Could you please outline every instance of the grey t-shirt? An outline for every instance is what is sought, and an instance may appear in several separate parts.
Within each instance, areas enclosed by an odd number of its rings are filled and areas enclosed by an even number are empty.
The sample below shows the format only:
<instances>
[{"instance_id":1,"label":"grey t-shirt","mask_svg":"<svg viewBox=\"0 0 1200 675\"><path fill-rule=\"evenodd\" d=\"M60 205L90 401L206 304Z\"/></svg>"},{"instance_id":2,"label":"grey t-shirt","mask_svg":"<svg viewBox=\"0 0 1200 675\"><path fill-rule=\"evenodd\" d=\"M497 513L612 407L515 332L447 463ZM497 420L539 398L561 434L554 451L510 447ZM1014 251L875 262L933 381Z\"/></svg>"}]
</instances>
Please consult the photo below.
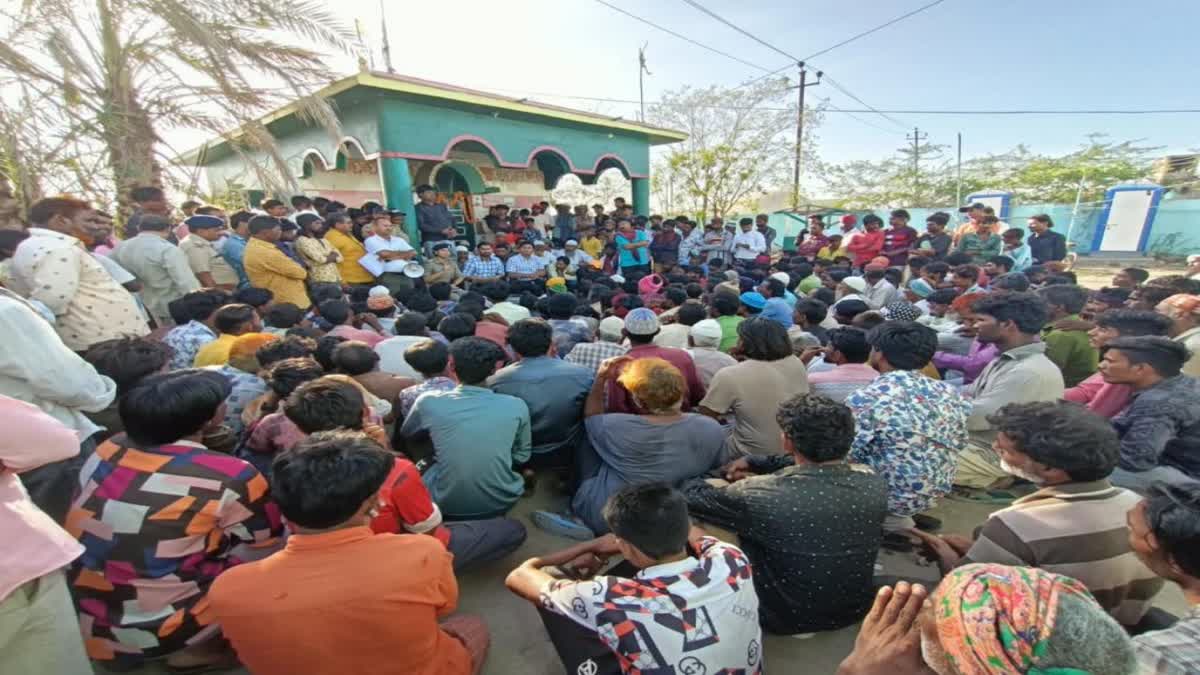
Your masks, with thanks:
<instances>
[{"instance_id":1,"label":"grey t-shirt","mask_svg":"<svg viewBox=\"0 0 1200 675\"><path fill-rule=\"evenodd\" d=\"M721 466L727 459L723 450L725 431L717 421L704 415L688 413L677 421L665 424L648 421L645 416L622 413L610 413L586 418L585 423L592 452L584 458L583 481L572 502L573 511L598 535L609 531L601 515L602 508L610 496L624 486L659 481L674 485Z\"/></svg>"}]
</instances>

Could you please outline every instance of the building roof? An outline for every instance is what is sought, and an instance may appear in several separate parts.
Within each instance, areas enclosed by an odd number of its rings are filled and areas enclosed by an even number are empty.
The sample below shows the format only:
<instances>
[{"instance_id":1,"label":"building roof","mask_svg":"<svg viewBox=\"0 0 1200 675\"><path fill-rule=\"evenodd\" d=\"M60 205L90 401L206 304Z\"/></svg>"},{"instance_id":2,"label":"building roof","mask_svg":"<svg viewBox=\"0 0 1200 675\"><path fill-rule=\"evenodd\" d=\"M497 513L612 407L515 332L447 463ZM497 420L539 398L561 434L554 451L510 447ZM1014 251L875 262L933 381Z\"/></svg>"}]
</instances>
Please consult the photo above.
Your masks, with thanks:
<instances>
[{"instance_id":1,"label":"building roof","mask_svg":"<svg viewBox=\"0 0 1200 675\"><path fill-rule=\"evenodd\" d=\"M460 104L470 104L612 130L644 135L652 146L684 141L688 135L682 132L622 118L602 115L534 101L523 97L511 97L408 76L370 71L363 71L334 82L313 94L326 99L358 87L371 88ZM297 103L291 103L264 116L258 121L265 125L284 119L297 113L300 107ZM185 161L194 162L204 147L210 150L225 143L227 139L221 138L185 153L182 157ZM227 137L237 137L242 130L238 129L228 132Z\"/></svg>"}]
</instances>

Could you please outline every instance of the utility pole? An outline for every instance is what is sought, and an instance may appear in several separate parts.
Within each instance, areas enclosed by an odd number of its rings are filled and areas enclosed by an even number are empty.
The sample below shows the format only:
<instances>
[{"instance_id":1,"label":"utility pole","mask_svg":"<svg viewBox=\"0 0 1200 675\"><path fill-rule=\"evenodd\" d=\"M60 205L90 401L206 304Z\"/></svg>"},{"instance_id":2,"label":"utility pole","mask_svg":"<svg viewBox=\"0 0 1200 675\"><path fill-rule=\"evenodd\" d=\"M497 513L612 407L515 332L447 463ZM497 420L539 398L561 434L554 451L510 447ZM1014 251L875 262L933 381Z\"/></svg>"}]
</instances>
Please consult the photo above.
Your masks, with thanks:
<instances>
[{"instance_id":1,"label":"utility pole","mask_svg":"<svg viewBox=\"0 0 1200 675\"><path fill-rule=\"evenodd\" d=\"M807 73L804 62L798 62L799 69L798 102L798 112L795 148L795 157L792 196L792 205L793 211L798 211L800 206L800 179L802 160L802 143L805 108L804 101L806 88L819 85L823 72L818 70L816 82L807 83Z\"/></svg>"},{"instance_id":2,"label":"utility pole","mask_svg":"<svg viewBox=\"0 0 1200 675\"><path fill-rule=\"evenodd\" d=\"M393 75L394 71L390 53L390 44L388 39L386 13L383 0L380 0L380 12L382 35L382 53L385 66L388 73Z\"/></svg>"},{"instance_id":3,"label":"utility pole","mask_svg":"<svg viewBox=\"0 0 1200 675\"><path fill-rule=\"evenodd\" d=\"M928 135L919 133L919 127L915 127L912 136L906 136L906 140L911 140L913 145L913 197L914 201L918 198L919 192L919 169L920 143L928 139Z\"/></svg>"},{"instance_id":4,"label":"utility pole","mask_svg":"<svg viewBox=\"0 0 1200 675\"><path fill-rule=\"evenodd\" d=\"M645 43L639 50L639 88L640 118L643 123L646 119L645 113L644 90L644 75L652 75L647 66L645 51L649 43Z\"/></svg>"},{"instance_id":5,"label":"utility pole","mask_svg":"<svg viewBox=\"0 0 1200 675\"><path fill-rule=\"evenodd\" d=\"M957 158L956 181L956 207L962 205L962 134L960 131L957 135Z\"/></svg>"}]
</instances>

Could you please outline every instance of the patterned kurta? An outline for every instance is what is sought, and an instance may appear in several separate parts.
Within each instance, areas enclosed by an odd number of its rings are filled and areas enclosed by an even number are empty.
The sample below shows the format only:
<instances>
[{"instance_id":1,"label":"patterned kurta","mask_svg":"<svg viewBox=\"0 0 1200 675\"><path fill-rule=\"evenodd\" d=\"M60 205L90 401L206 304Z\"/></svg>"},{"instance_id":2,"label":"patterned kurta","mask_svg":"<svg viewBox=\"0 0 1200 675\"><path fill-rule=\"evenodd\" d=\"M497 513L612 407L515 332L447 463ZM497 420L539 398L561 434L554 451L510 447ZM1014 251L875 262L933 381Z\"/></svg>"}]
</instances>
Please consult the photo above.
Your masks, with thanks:
<instances>
[{"instance_id":1,"label":"patterned kurta","mask_svg":"<svg viewBox=\"0 0 1200 675\"><path fill-rule=\"evenodd\" d=\"M950 491L955 474L957 455L967 444L967 420L972 406L953 386L929 378L916 371L893 371L884 374L847 397L845 403L855 413L856 433L849 460L869 465L887 480L889 487L889 513L909 517L931 507L938 498Z\"/></svg>"},{"instance_id":2,"label":"patterned kurta","mask_svg":"<svg viewBox=\"0 0 1200 675\"><path fill-rule=\"evenodd\" d=\"M230 553L238 543L265 543L283 531L278 509L270 502L267 482L252 466L234 457L213 452L196 443L181 441L157 447L138 448L122 433L97 447L80 472L81 492L73 503L65 528L85 546L85 552L72 566L69 577L89 658L133 666L145 659L164 656L217 634L220 628L200 616L206 607L205 594L218 573L241 562Z\"/></svg>"},{"instance_id":3,"label":"patterned kurta","mask_svg":"<svg viewBox=\"0 0 1200 675\"><path fill-rule=\"evenodd\" d=\"M174 327L163 337L162 342L172 348L173 352L169 365L172 370L192 367L195 358L201 347L217 339L217 335L212 329L202 322L193 320L185 324Z\"/></svg>"}]
</instances>

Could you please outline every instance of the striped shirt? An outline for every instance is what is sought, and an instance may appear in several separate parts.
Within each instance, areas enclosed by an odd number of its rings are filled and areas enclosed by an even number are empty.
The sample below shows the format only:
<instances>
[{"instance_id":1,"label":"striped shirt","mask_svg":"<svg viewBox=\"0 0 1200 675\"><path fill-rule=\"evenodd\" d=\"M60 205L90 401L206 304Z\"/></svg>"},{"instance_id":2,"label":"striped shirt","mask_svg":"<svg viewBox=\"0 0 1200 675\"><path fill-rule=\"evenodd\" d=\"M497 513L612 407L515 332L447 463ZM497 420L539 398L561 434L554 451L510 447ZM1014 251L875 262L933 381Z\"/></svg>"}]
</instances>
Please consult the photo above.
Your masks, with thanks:
<instances>
[{"instance_id":1,"label":"striped shirt","mask_svg":"<svg viewBox=\"0 0 1200 675\"><path fill-rule=\"evenodd\" d=\"M533 274L544 270L544 265L542 260L536 256L530 256L528 259L521 255L516 255L509 258L506 263L506 269L508 273L525 274Z\"/></svg>"},{"instance_id":2,"label":"striped shirt","mask_svg":"<svg viewBox=\"0 0 1200 675\"><path fill-rule=\"evenodd\" d=\"M1140 501L1138 494L1111 485L1107 480L1047 486L992 514L982 527L974 544L963 559L962 564L986 562L1017 566L1029 566L1072 577L1085 584L1096 599L1117 621L1127 626L1135 625L1151 606L1153 598L1165 583L1142 563L1129 547L1126 513Z\"/></svg>"},{"instance_id":3,"label":"striped shirt","mask_svg":"<svg viewBox=\"0 0 1200 675\"><path fill-rule=\"evenodd\" d=\"M1187 675L1200 672L1200 607L1195 607L1190 613L1168 629L1150 632L1134 637L1133 641L1136 655L1143 675Z\"/></svg>"}]
</instances>

